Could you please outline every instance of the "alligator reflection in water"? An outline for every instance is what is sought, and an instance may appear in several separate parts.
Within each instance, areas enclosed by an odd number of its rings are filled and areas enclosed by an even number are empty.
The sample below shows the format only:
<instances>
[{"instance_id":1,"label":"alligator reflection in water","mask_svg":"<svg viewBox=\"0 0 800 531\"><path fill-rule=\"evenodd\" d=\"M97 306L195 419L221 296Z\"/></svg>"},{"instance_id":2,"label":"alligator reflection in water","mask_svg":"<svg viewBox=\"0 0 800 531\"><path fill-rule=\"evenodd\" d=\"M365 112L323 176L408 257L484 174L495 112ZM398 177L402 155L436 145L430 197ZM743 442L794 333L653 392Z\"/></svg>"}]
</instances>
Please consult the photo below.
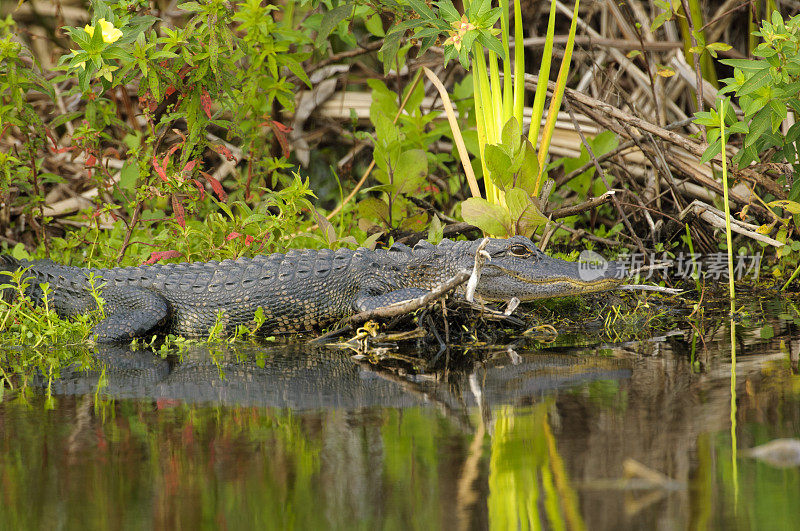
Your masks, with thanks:
<instances>
[{"instance_id":1,"label":"alligator reflection in water","mask_svg":"<svg viewBox=\"0 0 800 531\"><path fill-rule=\"evenodd\" d=\"M74 372L53 383L56 399L51 412L37 405L35 397L6 394L0 415L0 523L27 528L66 522L65 526L188 527L381 527L506 528L536 522L548 527L600 529L674 527L785 527L798 519L799 469L778 470L748 458L731 459L729 364L726 344L713 341L728 334L724 327L705 337L707 350L692 356L690 336L588 349L556 347L509 356L504 350L487 360L428 375L403 374L353 362L341 353L280 349L186 352L181 362L141 353L100 353L107 366L103 373ZM741 334L743 353L738 365L738 445L744 449L779 437L798 437L800 428L800 383L786 357L800 344L793 323L774 322L772 332L783 340L760 340L757 328ZM624 470L633 470L630 459L639 463L636 481L623 481Z\"/></svg>"}]
</instances>

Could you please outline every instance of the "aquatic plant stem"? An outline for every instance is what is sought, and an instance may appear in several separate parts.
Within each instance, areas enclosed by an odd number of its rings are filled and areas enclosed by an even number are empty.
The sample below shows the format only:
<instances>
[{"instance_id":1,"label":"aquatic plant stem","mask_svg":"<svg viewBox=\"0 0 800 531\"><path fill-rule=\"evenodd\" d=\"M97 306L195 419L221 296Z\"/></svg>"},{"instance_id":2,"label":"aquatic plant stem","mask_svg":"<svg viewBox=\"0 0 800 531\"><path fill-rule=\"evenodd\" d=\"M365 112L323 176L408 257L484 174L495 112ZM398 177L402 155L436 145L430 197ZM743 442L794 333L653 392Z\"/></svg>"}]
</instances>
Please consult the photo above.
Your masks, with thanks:
<instances>
[{"instance_id":1,"label":"aquatic plant stem","mask_svg":"<svg viewBox=\"0 0 800 531\"><path fill-rule=\"evenodd\" d=\"M733 252L730 212L730 207L728 191L727 160L726 147L725 126L724 122L726 99L723 99L720 104L719 111L722 167L722 182L726 231L727 251L729 279L729 295L732 302L735 298L734 281ZM733 304L731 309L732 313L734 309Z\"/></svg>"},{"instance_id":2,"label":"aquatic plant stem","mask_svg":"<svg viewBox=\"0 0 800 531\"><path fill-rule=\"evenodd\" d=\"M731 368L730 385L731 398L730 407L731 460L734 492L734 512L737 511L739 494L737 452L736 417L737 408L736 401L736 343L735 302L733 253L728 191L725 126L725 106L728 99L722 99L719 108L722 170L722 177L726 232L729 281L730 313Z\"/></svg>"}]
</instances>

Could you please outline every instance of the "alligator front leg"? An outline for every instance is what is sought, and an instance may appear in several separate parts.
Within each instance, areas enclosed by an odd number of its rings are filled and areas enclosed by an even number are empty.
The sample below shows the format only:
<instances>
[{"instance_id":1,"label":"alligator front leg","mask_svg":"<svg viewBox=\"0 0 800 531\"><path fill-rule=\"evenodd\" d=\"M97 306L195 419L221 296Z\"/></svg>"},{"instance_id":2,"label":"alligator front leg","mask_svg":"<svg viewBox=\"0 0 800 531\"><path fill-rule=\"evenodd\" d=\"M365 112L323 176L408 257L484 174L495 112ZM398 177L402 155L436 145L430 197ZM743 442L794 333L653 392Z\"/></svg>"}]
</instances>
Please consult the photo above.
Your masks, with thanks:
<instances>
[{"instance_id":1,"label":"alligator front leg","mask_svg":"<svg viewBox=\"0 0 800 531\"><path fill-rule=\"evenodd\" d=\"M396 290L381 294L375 295L362 294L357 297L354 303L355 310L359 312L368 311L398 303L418 298L429 294L431 292L422 288L410 287Z\"/></svg>"},{"instance_id":2,"label":"alligator front leg","mask_svg":"<svg viewBox=\"0 0 800 531\"><path fill-rule=\"evenodd\" d=\"M170 315L170 308L166 299L157 293L146 289L135 287L123 287L107 286L102 291L102 298L106 301L104 308L105 318L94 327L93 332L96 336L96 340L101 343L110 343L128 341L138 337L145 337L156 332L157 328L163 325Z\"/></svg>"}]
</instances>

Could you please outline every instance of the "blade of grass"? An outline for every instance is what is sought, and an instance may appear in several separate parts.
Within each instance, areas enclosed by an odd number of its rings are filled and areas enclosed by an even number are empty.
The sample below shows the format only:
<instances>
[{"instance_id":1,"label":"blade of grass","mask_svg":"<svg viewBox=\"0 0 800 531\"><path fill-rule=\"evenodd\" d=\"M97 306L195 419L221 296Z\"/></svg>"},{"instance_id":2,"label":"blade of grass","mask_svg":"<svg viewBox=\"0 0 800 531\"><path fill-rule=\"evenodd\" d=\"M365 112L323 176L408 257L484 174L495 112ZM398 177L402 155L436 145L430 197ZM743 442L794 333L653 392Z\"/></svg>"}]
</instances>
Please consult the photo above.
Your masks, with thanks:
<instances>
[{"instance_id":1,"label":"blade of grass","mask_svg":"<svg viewBox=\"0 0 800 531\"><path fill-rule=\"evenodd\" d=\"M438 90L449 122L466 177L473 197L481 197L480 190L471 165L470 159L463 140L455 115L452 104L445 88L434 72L424 66L422 71Z\"/></svg>"},{"instance_id":2,"label":"blade of grass","mask_svg":"<svg viewBox=\"0 0 800 531\"><path fill-rule=\"evenodd\" d=\"M578 17L579 4L579 0L575 0L573 15L564 54L559 71L556 86L550 106L546 123L542 135L542 141L539 146L538 159L540 168L535 189L537 196L540 191L543 183L542 179L544 174L546 159L548 155L549 147L555 127L558 112L560 108L570 69L571 57L573 51Z\"/></svg>"},{"instance_id":3,"label":"blade of grass","mask_svg":"<svg viewBox=\"0 0 800 531\"><path fill-rule=\"evenodd\" d=\"M525 70L524 51L524 46L515 46L514 70L513 113L521 127L523 123L524 103L524 74ZM524 37L523 33L520 0L514 0L515 11L514 15L515 25L515 43L522 43ZM508 46L506 42L506 50Z\"/></svg>"},{"instance_id":4,"label":"blade of grass","mask_svg":"<svg viewBox=\"0 0 800 531\"><path fill-rule=\"evenodd\" d=\"M515 95L513 87L509 41L509 0L500 0L502 12L501 21L501 31L503 48L506 52L503 62L503 117L502 121L504 125L514 114Z\"/></svg>"},{"instance_id":5,"label":"blade of grass","mask_svg":"<svg viewBox=\"0 0 800 531\"><path fill-rule=\"evenodd\" d=\"M547 89L547 83L551 66L552 54L555 29L556 0L551 0L551 5L544 50L538 76L538 78L543 81L537 84L532 112L531 124L529 131L529 140L535 147L538 142L538 137L545 104ZM515 54L520 52L522 40L515 41ZM518 69L516 71L520 76L524 73Z\"/></svg>"},{"instance_id":6,"label":"blade of grass","mask_svg":"<svg viewBox=\"0 0 800 531\"><path fill-rule=\"evenodd\" d=\"M719 109L720 125L721 154L722 162L722 182L725 217L727 247L729 278L729 292L731 301L735 300L734 283L734 275L732 238L730 216L730 207L728 189L726 149L725 126L724 120L725 114L725 107L727 99L722 99Z\"/></svg>"}]
</instances>

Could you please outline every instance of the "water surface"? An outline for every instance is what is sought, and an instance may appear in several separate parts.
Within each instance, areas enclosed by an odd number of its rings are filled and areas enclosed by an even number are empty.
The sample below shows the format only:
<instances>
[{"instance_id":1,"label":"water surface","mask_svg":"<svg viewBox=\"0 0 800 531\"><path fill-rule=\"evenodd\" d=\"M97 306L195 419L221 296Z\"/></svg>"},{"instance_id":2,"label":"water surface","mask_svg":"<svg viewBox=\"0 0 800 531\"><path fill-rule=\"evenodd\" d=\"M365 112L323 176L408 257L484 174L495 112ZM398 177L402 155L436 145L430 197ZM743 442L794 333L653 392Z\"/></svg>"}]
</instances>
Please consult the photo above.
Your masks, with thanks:
<instances>
[{"instance_id":1,"label":"water surface","mask_svg":"<svg viewBox=\"0 0 800 531\"><path fill-rule=\"evenodd\" d=\"M347 352L295 346L196 347L166 359L147 351L108 348L95 351L100 371L65 370L50 385L51 399L42 389L6 390L0 403L0 527L12 529L293 528L399 529L422 528L683 529L687 528L794 529L800 519L800 467L777 468L744 455L744 450L777 438L800 438L799 317L791 303L754 302L737 330L737 357L732 431L730 330L725 321L686 319L664 335L637 342L614 343L595 336L563 337L551 346L520 343L451 354L449 364L421 374L413 366L353 360Z\"/></svg>"}]
</instances>

